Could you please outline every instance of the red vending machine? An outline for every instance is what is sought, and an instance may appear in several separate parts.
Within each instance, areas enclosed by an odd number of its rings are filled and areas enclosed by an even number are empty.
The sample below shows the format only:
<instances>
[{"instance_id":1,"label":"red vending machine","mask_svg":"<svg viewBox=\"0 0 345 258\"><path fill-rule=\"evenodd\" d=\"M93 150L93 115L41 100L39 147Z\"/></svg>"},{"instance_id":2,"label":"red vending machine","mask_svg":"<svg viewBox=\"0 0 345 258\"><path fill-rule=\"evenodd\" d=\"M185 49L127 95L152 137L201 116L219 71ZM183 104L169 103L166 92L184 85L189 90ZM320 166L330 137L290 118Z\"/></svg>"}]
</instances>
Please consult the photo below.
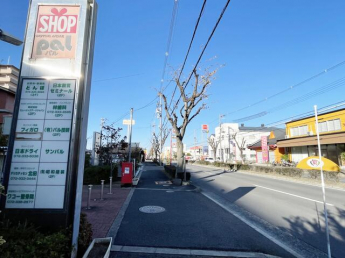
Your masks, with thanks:
<instances>
[{"instance_id":1,"label":"red vending machine","mask_svg":"<svg viewBox=\"0 0 345 258\"><path fill-rule=\"evenodd\" d=\"M132 184L133 174L133 163L129 162L122 162L122 170L121 185L128 184Z\"/></svg>"}]
</instances>

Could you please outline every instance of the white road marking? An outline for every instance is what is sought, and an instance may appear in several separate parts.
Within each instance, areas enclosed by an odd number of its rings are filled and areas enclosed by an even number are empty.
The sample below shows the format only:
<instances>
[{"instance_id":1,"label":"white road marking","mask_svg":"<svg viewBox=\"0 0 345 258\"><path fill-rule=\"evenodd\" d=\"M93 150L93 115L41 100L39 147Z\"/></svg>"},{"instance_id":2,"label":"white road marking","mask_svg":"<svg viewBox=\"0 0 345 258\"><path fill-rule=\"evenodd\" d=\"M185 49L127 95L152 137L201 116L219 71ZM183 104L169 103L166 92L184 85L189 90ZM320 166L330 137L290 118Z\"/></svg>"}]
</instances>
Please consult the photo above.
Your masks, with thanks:
<instances>
[{"instance_id":1,"label":"white road marking","mask_svg":"<svg viewBox=\"0 0 345 258\"><path fill-rule=\"evenodd\" d=\"M288 195L303 199L318 203L323 204L323 202L312 199L297 195L281 191L270 188L265 187L257 185L254 184L254 186L262 188L273 191ZM333 204L327 203L326 204L330 206L334 206Z\"/></svg>"}]
</instances>

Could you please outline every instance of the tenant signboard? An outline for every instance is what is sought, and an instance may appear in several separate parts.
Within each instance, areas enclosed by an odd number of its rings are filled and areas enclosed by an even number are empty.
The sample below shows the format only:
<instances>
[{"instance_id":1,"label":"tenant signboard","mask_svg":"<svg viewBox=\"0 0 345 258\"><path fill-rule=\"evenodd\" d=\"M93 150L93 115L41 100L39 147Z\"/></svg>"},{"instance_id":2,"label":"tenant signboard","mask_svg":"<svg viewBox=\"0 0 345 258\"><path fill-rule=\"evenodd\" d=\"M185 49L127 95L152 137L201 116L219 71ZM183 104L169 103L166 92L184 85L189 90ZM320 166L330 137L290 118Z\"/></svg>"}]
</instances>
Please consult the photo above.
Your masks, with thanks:
<instances>
[{"instance_id":1,"label":"tenant signboard","mask_svg":"<svg viewBox=\"0 0 345 258\"><path fill-rule=\"evenodd\" d=\"M64 204L67 169L70 145L70 140L72 128L72 119L75 88L76 80L67 80L23 79L21 89L22 89L15 135L7 194L11 197L6 200L6 208L27 209L62 209Z\"/></svg>"}]
</instances>

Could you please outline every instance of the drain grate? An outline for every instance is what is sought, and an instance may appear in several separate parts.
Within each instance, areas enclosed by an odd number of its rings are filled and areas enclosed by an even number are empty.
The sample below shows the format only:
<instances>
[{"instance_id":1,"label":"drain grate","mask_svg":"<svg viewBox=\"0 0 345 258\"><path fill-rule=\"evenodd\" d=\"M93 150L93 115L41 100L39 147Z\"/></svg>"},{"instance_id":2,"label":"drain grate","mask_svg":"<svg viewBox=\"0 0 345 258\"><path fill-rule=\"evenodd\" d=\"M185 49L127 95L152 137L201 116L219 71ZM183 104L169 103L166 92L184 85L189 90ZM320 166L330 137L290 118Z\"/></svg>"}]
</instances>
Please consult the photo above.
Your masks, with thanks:
<instances>
[{"instance_id":1,"label":"drain grate","mask_svg":"<svg viewBox=\"0 0 345 258\"><path fill-rule=\"evenodd\" d=\"M143 212L144 213L160 213L165 211L165 208L158 206L144 206L140 208L139 207L139 211Z\"/></svg>"}]
</instances>

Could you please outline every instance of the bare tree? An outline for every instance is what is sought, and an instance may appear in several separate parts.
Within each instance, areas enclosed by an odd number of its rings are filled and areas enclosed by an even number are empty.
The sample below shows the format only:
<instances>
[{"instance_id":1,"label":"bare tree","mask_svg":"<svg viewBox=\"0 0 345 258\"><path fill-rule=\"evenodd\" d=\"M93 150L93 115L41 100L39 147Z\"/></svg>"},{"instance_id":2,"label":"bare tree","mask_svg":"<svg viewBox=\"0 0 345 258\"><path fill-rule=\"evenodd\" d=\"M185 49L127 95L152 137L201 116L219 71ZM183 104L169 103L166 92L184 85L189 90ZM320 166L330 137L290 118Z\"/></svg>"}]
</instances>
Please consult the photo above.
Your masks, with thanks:
<instances>
[{"instance_id":1,"label":"bare tree","mask_svg":"<svg viewBox=\"0 0 345 258\"><path fill-rule=\"evenodd\" d=\"M237 133L237 131L233 136L234 142L235 140L236 145L240 152L240 155L242 164L244 164L244 160L245 160L244 156L243 151L245 148L246 141L244 137L241 138L241 141L238 141L237 137L236 139Z\"/></svg>"},{"instance_id":2,"label":"bare tree","mask_svg":"<svg viewBox=\"0 0 345 258\"><path fill-rule=\"evenodd\" d=\"M209 85L214 78L214 74L218 71L217 70L210 71L206 70L204 75L199 75L196 70L193 70L192 74L194 78L194 84L192 87L193 90L190 94L186 93L186 81L181 82L180 77L178 72L175 72L174 80L176 84L179 89L182 102L180 109L175 102L173 110L169 110L168 103L166 96L161 92L158 94L162 96L164 103L164 107L168 120L171 124L176 135L177 150L177 154L178 170L181 170L183 161L183 139L185 135L188 124L200 113L200 111L206 107L205 103L201 103L201 101L207 98L206 90ZM180 116L182 121L180 123L178 120ZM177 114L176 110L179 110L179 116ZM197 110L193 112L195 108Z\"/></svg>"},{"instance_id":3,"label":"bare tree","mask_svg":"<svg viewBox=\"0 0 345 258\"><path fill-rule=\"evenodd\" d=\"M162 145L160 145L160 137L154 133L151 141L152 151L154 155L156 160L158 160L158 158L161 154L160 150L160 146L164 146L166 140L169 134L170 129L164 128L166 129L162 130L163 135L162 136Z\"/></svg>"},{"instance_id":4,"label":"bare tree","mask_svg":"<svg viewBox=\"0 0 345 258\"><path fill-rule=\"evenodd\" d=\"M208 139L208 143L212 149L213 151L213 157L215 161L216 159L216 153L219 143L219 141L216 141L216 138L211 136Z\"/></svg>"},{"instance_id":5,"label":"bare tree","mask_svg":"<svg viewBox=\"0 0 345 258\"><path fill-rule=\"evenodd\" d=\"M102 144L96 151L100 158L100 162L103 164L111 164L112 160L112 155L114 151L117 152L128 147L128 143L126 141L126 136L121 139L121 137L120 133L122 129L123 128L113 128L114 124L109 124L111 125L104 125L102 129L102 134L101 138Z\"/></svg>"}]
</instances>

